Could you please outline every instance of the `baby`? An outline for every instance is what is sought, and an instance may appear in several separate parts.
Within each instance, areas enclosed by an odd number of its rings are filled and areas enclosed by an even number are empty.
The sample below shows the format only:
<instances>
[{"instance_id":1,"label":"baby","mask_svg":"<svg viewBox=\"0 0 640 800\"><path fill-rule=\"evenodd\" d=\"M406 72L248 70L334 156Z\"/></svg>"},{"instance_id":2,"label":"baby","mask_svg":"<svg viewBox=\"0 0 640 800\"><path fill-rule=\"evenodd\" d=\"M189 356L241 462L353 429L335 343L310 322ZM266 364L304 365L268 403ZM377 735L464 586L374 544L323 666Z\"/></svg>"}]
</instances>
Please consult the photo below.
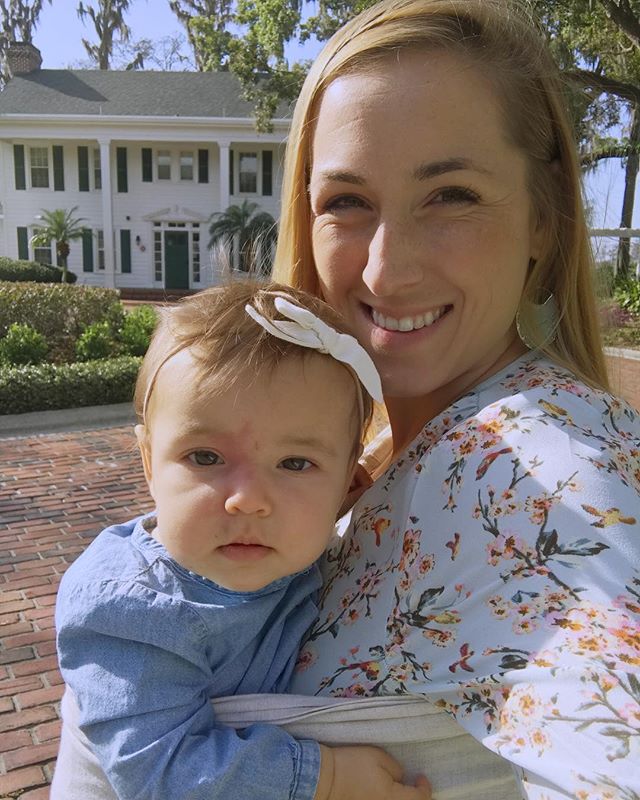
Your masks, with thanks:
<instances>
[{"instance_id":1,"label":"baby","mask_svg":"<svg viewBox=\"0 0 640 800\"><path fill-rule=\"evenodd\" d=\"M147 482L156 507L153 513L104 530L64 575L55 612L61 671L79 706L81 726L118 797L157 800L369 800L429 796L401 784L401 767L380 749L365 747L329 748L307 740L298 741L276 726L256 724L240 732L218 724L209 698L226 695L286 691L303 635L316 616L315 596L321 582L316 562L328 543L355 469L374 399L381 399L380 379L368 355L352 337L342 332L336 313L320 301L286 287L245 282L202 292L165 311L142 366L136 387L137 437Z\"/></svg>"}]
</instances>

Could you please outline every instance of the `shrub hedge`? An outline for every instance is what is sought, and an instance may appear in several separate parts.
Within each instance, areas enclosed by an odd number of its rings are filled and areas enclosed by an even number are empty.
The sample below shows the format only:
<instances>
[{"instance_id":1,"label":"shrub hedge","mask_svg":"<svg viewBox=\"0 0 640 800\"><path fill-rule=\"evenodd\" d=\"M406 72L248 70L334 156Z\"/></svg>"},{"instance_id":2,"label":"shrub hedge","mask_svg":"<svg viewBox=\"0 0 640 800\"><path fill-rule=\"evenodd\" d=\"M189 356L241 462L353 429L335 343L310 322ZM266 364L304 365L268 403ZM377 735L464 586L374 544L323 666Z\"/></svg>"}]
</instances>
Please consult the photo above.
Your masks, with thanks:
<instances>
[{"instance_id":1,"label":"shrub hedge","mask_svg":"<svg viewBox=\"0 0 640 800\"><path fill-rule=\"evenodd\" d=\"M29 261L12 259L4 256L0 256L0 281L7 281L22 282L27 281L49 283L61 283L62 279L62 269L55 266L49 266ZM77 275L69 270L67 270L67 283L75 283L77 279Z\"/></svg>"},{"instance_id":2,"label":"shrub hedge","mask_svg":"<svg viewBox=\"0 0 640 800\"><path fill-rule=\"evenodd\" d=\"M132 355L144 355L149 346L151 337L158 321L158 315L154 306L141 305L126 314L122 327L118 333L118 337L125 351Z\"/></svg>"},{"instance_id":3,"label":"shrub hedge","mask_svg":"<svg viewBox=\"0 0 640 800\"><path fill-rule=\"evenodd\" d=\"M44 361L48 352L48 344L43 336L28 325L13 323L9 328L6 336L0 340L0 363L4 362L11 365L28 364L36 364Z\"/></svg>"},{"instance_id":4,"label":"shrub hedge","mask_svg":"<svg viewBox=\"0 0 640 800\"><path fill-rule=\"evenodd\" d=\"M0 414L13 414L55 409L127 402L132 400L136 378L142 358L126 356L108 360L66 364L44 364L13 367L0 367Z\"/></svg>"},{"instance_id":5,"label":"shrub hedge","mask_svg":"<svg viewBox=\"0 0 640 800\"><path fill-rule=\"evenodd\" d=\"M114 334L122 325L124 313L117 290L98 287L77 286L66 284L51 284L0 282L0 337L4 336L13 323L28 324L45 337L50 347L50 361L73 361L75 357L75 342L86 327L96 322L108 322Z\"/></svg>"}]
</instances>

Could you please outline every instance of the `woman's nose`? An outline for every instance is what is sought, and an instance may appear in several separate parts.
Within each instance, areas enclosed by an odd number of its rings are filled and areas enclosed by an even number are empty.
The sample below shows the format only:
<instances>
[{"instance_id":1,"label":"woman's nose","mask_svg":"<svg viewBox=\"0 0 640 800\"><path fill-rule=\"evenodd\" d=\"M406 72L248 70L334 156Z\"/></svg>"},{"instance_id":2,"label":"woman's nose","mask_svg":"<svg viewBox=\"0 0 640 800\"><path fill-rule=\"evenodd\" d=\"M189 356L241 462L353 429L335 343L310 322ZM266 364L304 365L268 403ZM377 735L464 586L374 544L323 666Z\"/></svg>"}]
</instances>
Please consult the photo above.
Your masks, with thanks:
<instances>
[{"instance_id":1,"label":"woman's nose","mask_svg":"<svg viewBox=\"0 0 640 800\"><path fill-rule=\"evenodd\" d=\"M270 516L272 505L266 481L256 471L235 476L227 494L224 505L227 514L237 515L242 514L263 517Z\"/></svg>"},{"instance_id":2,"label":"woman's nose","mask_svg":"<svg viewBox=\"0 0 640 800\"><path fill-rule=\"evenodd\" d=\"M381 220L369 244L367 262L362 275L364 283L374 296L381 297L394 296L420 283L423 278L423 262L425 255L415 242L411 224L404 224L399 221L391 222Z\"/></svg>"}]
</instances>

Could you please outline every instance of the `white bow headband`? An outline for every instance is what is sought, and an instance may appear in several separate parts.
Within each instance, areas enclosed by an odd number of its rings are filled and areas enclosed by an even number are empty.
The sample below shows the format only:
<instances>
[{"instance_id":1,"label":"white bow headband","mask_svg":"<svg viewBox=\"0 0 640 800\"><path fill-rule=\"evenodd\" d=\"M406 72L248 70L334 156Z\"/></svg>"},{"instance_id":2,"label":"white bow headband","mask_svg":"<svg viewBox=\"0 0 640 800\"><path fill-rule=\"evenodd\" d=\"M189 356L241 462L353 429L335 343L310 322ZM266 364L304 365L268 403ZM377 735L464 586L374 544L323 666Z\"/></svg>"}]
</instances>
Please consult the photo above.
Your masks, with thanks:
<instances>
[{"instance_id":1,"label":"white bow headband","mask_svg":"<svg viewBox=\"0 0 640 800\"><path fill-rule=\"evenodd\" d=\"M251 305L245 305L245 311L270 334L280 339L330 355L338 361L350 367L372 398L378 402L382 402L383 398L380 378L372 359L354 337L347 334L340 333L328 325L310 311L291 302L283 296L277 295L274 301L275 308L290 321L267 319Z\"/></svg>"}]
</instances>

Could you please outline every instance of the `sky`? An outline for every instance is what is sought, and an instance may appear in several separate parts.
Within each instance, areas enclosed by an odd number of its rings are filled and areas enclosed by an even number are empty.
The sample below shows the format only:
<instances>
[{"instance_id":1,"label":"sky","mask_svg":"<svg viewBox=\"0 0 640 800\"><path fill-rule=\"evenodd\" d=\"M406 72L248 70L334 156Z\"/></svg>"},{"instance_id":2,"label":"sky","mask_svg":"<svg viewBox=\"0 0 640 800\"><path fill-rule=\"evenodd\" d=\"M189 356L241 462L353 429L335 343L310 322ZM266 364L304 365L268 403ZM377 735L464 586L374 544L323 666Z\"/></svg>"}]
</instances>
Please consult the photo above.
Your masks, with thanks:
<instances>
[{"instance_id":1,"label":"sky","mask_svg":"<svg viewBox=\"0 0 640 800\"><path fill-rule=\"evenodd\" d=\"M54 0L53 4L44 6L33 40L43 55L43 68L55 69L78 66L79 62L86 61L87 56L81 42L83 37L95 40L92 30L81 22L76 13L77 0ZM586 178L585 193L588 201L595 210L593 221L594 226L612 228L619 226L624 177L621 161L617 159L603 160L595 172ZM132 32L132 39L148 38L154 41L170 34L185 33L166 0L133 0L125 18ZM297 45L286 54L291 58L313 58L320 48L316 42L302 47ZM634 227L640 227L640 184L639 180L634 213ZM602 240L597 244L600 252L612 246L614 240Z\"/></svg>"}]
</instances>

